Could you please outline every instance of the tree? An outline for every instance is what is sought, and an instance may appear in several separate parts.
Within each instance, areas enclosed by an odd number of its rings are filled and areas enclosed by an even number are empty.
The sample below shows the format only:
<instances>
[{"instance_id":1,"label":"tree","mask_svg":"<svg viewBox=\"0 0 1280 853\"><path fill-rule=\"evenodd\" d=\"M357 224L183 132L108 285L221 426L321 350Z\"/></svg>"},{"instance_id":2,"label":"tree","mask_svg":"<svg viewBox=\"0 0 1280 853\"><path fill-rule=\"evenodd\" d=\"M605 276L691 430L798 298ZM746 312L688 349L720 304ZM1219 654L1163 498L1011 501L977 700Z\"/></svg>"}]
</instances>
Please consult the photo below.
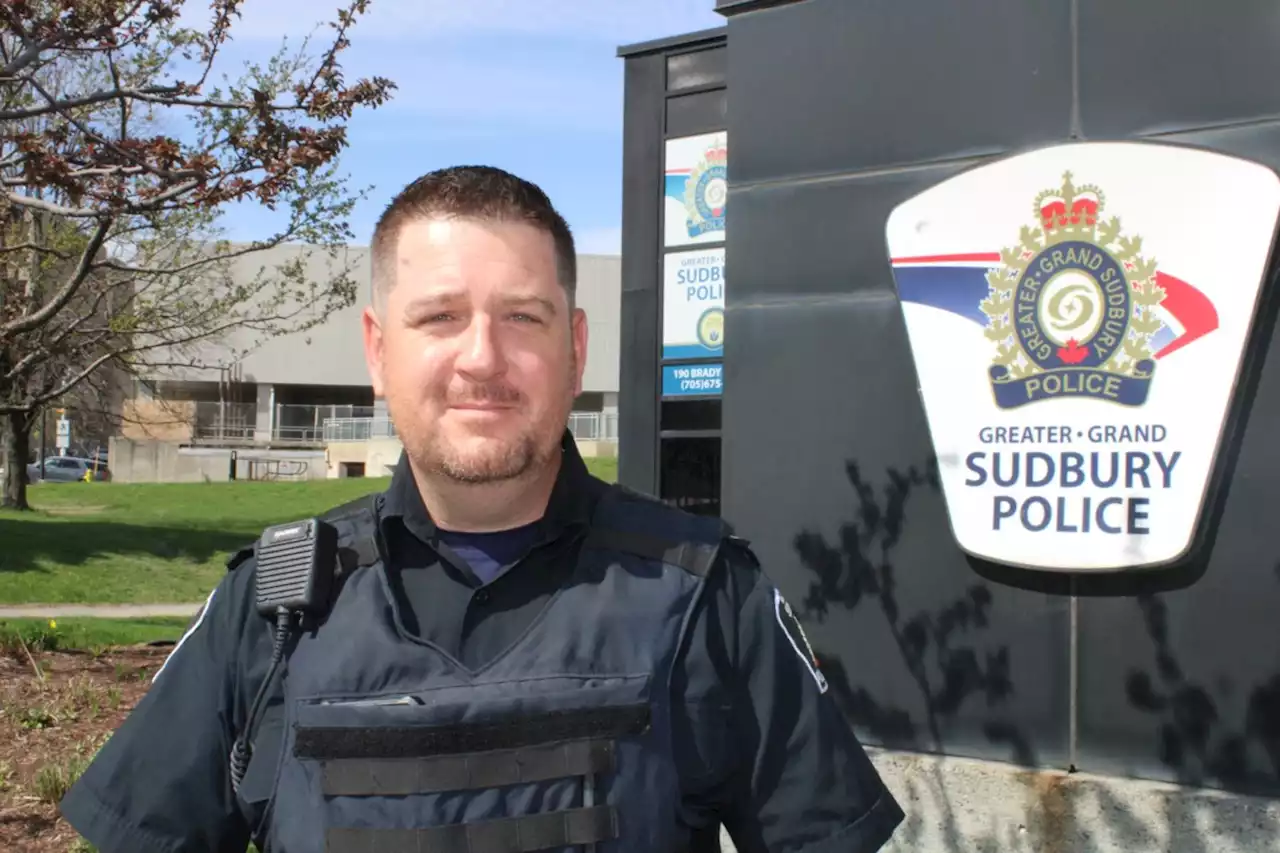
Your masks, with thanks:
<instances>
[{"instance_id":1,"label":"tree","mask_svg":"<svg viewBox=\"0 0 1280 853\"><path fill-rule=\"evenodd\" d=\"M342 250L352 235L346 218L365 190L353 191L338 170L338 156L347 144L347 124L357 109L381 106L396 86L380 76L347 84L338 59L369 0L353 0L337 14L324 48L311 54L312 38L291 52L286 43L265 65L248 65L238 79L210 84L216 58L230 37L242 0L211 0L207 26L191 27L179 19L184 0L9 0L0 6L6 37L0 37L0 405L8 461L2 506L26 509L25 472L32 424L42 407L107 375L134 375L165 367L209 367L238 358L234 338L244 350L270 336L300 332L354 301L356 289ZM279 226L263 238L235 245L223 239L219 219L236 204L258 204L274 211ZM259 253L286 242L327 254L331 262L324 280L315 281L305 253L246 277L244 265Z\"/></svg>"}]
</instances>

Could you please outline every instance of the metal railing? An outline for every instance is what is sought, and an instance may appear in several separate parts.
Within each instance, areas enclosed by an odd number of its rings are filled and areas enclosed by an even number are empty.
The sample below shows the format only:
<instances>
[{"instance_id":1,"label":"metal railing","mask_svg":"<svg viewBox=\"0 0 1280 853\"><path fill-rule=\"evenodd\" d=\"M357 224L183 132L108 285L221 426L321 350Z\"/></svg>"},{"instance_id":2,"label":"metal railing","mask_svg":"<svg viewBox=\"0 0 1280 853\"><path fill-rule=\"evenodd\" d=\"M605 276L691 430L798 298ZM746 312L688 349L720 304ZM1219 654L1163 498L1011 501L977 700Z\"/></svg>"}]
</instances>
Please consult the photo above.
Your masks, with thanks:
<instances>
[{"instance_id":1,"label":"metal railing","mask_svg":"<svg viewBox=\"0 0 1280 853\"><path fill-rule=\"evenodd\" d=\"M396 437L395 427L388 416L338 417L326 419L323 424L323 441L328 442L357 441ZM567 426L576 439L586 441L618 441L618 413L573 412L570 416Z\"/></svg>"},{"instance_id":2,"label":"metal railing","mask_svg":"<svg viewBox=\"0 0 1280 853\"><path fill-rule=\"evenodd\" d=\"M255 434L257 414L256 405L251 403L206 402L195 402L191 428L193 438L207 440L252 440Z\"/></svg>"},{"instance_id":3,"label":"metal railing","mask_svg":"<svg viewBox=\"0 0 1280 853\"><path fill-rule=\"evenodd\" d=\"M568 427L576 439L586 441L618 441L618 416L616 412L572 412L569 418Z\"/></svg>"},{"instance_id":4,"label":"metal railing","mask_svg":"<svg viewBox=\"0 0 1280 853\"><path fill-rule=\"evenodd\" d=\"M241 442L264 438L274 441L300 444L317 443L326 440L325 425L330 421L353 422L374 420L375 409L371 406L276 404L270 428L259 432L257 404L253 403L203 402L193 403L190 418L191 435L194 439L208 442L227 441Z\"/></svg>"},{"instance_id":5,"label":"metal railing","mask_svg":"<svg viewBox=\"0 0 1280 853\"><path fill-rule=\"evenodd\" d=\"M349 420L374 418L376 409L370 406L278 404L275 408L272 433L272 439L312 442L324 440L325 423L332 419L342 419Z\"/></svg>"},{"instance_id":6,"label":"metal railing","mask_svg":"<svg viewBox=\"0 0 1280 853\"><path fill-rule=\"evenodd\" d=\"M323 426L323 440L327 442L350 441L365 441L373 439L390 438L396 437L395 427L388 416L374 416L372 417L348 417L327 419Z\"/></svg>"}]
</instances>

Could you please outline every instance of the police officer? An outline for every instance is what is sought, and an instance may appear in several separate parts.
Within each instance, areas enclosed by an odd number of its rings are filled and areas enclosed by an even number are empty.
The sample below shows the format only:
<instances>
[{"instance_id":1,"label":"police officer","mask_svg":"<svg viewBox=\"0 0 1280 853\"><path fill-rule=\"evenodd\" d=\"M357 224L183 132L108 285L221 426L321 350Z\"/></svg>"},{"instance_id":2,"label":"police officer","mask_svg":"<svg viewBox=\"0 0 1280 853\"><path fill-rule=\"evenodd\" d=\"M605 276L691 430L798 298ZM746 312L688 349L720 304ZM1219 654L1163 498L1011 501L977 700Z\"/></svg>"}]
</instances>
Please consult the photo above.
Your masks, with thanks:
<instances>
[{"instance_id":1,"label":"police officer","mask_svg":"<svg viewBox=\"0 0 1280 853\"><path fill-rule=\"evenodd\" d=\"M587 318L575 305L575 248L569 231L540 188L495 168L463 167L432 172L409 185L384 211L371 242L373 298L361 321L374 392L385 398L405 450L387 491L325 517L337 537L325 605L298 613L259 607L279 592L265 538L237 555L146 694L61 803L65 818L103 853L239 853L251 839L269 853L510 853L568 849L652 853L715 849L722 824L740 851L869 853L882 847L904 816L840 714L794 617L745 544L714 519L695 516L591 477L564 426L581 385L588 340Z\"/></svg>"}]
</instances>

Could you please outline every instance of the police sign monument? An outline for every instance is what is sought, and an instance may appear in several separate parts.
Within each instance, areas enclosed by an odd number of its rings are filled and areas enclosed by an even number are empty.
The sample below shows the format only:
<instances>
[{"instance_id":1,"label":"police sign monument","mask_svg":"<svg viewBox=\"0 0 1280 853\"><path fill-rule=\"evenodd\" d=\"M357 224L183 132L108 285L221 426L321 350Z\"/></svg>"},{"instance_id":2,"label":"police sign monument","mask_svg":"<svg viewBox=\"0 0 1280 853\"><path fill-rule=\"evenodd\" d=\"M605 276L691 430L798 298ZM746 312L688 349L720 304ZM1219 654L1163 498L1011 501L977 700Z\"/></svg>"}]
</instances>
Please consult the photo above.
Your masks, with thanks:
<instances>
[{"instance_id":1,"label":"police sign monument","mask_svg":"<svg viewBox=\"0 0 1280 853\"><path fill-rule=\"evenodd\" d=\"M1187 147L1141 142L1061 144L994 161L948 179L897 206L887 222L887 243L951 524L960 547L972 555L1007 565L1057 571L1108 571L1165 565L1183 558L1194 542L1268 265L1280 210L1280 179L1271 169L1241 159Z\"/></svg>"}]
</instances>

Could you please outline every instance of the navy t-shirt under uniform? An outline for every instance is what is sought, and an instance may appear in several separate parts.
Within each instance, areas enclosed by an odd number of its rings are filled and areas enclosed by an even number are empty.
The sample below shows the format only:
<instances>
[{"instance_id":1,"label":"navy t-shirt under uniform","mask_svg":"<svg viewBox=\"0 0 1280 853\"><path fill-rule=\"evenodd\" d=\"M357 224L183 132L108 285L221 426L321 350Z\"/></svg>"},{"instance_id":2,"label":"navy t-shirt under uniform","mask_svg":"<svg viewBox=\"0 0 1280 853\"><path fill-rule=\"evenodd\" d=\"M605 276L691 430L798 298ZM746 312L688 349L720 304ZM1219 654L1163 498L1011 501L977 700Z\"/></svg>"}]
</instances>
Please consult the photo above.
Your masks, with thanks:
<instances>
[{"instance_id":1,"label":"navy t-shirt under uniform","mask_svg":"<svg viewBox=\"0 0 1280 853\"><path fill-rule=\"evenodd\" d=\"M482 584L488 584L495 580L525 555L537 539L539 528L537 522L514 529L495 532L474 533L437 530L437 543L445 547L471 570Z\"/></svg>"}]
</instances>

